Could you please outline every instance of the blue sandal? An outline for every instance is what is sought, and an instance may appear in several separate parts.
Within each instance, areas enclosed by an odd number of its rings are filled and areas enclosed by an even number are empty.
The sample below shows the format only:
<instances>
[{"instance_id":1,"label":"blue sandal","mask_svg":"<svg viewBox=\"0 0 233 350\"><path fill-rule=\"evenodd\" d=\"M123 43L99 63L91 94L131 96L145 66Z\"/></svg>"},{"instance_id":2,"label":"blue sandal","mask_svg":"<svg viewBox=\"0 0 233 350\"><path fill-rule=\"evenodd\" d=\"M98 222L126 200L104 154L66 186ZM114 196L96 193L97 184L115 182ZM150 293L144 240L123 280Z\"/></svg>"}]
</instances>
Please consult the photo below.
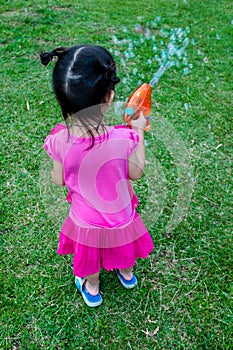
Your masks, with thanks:
<instances>
[{"instance_id":1,"label":"blue sandal","mask_svg":"<svg viewBox=\"0 0 233 350\"><path fill-rule=\"evenodd\" d=\"M121 283L125 288L130 289L134 288L137 284L137 279L135 275L134 274L133 272L133 276L131 280L126 280L122 275L119 270L120 269L115 269L115 273L116 271L117 276Z\"/></svg>"},{"instance_id":2,"label":"blue sandal","mask_svg":"<svg viewBox=\"0 0 233 350\"><path fill-rule=\"evenodd\" d=\"M82 295L83 298L86 304L91 307L95 307L99 306L102 302L102 298L99 292L96 296L94 296L89 293L86 288L84 284L86 282L86 278L82 278L75 276L75 284L78 289Z\"/></svg>"}]
</instances>

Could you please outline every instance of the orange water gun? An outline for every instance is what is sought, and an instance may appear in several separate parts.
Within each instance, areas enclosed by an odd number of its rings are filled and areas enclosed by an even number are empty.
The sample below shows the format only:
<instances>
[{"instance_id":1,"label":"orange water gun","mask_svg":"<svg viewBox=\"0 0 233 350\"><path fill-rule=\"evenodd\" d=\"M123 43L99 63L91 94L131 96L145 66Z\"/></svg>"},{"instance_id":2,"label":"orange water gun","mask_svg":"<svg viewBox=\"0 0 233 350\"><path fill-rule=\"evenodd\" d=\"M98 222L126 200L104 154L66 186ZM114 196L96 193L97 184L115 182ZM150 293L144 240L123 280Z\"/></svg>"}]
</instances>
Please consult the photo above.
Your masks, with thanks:
<instances>
[{"instance_id":1,"label":"orange water gun","mask_svg":"<svg viewBox=\"0 0 233 350\"><path fill-rule=\"evenodd\" d=\"M128 100L124 108L123 117L124 115L124 121L130 126L131 121L136 119L139 118L141 111L146 119L146 126L145 131L149 131L151 128L150 120L151 108L151 101L152 89L151 85L146 83L142 83L131 95Z\"/></svg>"}]
</instances>

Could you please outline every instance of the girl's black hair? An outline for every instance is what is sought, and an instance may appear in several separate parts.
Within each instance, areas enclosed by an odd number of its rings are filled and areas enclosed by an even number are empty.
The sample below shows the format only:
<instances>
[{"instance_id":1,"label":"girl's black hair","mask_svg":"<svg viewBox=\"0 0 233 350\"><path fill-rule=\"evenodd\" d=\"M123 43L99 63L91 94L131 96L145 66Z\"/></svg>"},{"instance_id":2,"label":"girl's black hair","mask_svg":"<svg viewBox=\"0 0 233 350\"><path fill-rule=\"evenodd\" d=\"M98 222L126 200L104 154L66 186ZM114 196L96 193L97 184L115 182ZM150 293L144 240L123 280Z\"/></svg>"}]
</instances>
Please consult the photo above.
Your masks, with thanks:
<instances>
[{"instance_id":1,"label":"girl's black hair","mask_svg":"<svg viewBox=\"0 0 233 350\"><path fill-rule=\"evenodd\" d=\"M64 119L67 123L69 116L75 115L82 126L84 126L88 133L92 138L91 148L94 144L93 126L98 133L100 127L105 130L103 122L103 114L99 105L106 102L105 98L109 96L110 90L114 90L115 86L120 80L116 74L116 66L112 55L104 48L100 46L90 45L78 45L70 48L60 47L50 52L41 52L40 57L42 64L46 66L54 57L58 58L53 71L53 87L55 95L60 105Z\"/></svg>"}]
</instances>

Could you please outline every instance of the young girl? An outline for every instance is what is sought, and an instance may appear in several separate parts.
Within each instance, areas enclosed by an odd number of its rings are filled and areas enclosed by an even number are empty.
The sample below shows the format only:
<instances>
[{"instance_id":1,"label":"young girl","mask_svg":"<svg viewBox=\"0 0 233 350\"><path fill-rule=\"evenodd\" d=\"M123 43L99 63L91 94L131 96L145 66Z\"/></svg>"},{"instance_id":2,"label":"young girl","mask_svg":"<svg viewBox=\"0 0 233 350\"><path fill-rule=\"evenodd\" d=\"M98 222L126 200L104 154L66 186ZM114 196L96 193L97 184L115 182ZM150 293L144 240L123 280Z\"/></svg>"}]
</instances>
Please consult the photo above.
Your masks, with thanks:
<instances>
[{"instance_id":1,"label":"young girl","mask_svg":"<svg viewBox=\"0 0 233 350\"><path fill-rule=\"evenodd\" d=\"M61 229L58 250L58 254L74 254L73 269L76 285L87 305L93 307L102 304L102 298L99 292L99 279L100 269L104 267L107 271L114 270L122 285L126 288L136 287L137 279L133 272L133 267L137 258L146 258L153 249L153 243L147 230L135 209L137 205L137 198L128 179L137 180L142 174L145 160L144 145L144 131L146 123L143 115L128 128L123 125L115 126L109 126L104 123L104 112L110 105L114 97L115 86L120 80L117 76L115 63L110 53L101 46L80 45L69 48L58 48L50 52L41 53L41 62L45 66L56 57L57 61L53 73L53 86L55 95L60 105L66 125L58 124L47 137L44 144L44 148L53 161L52 179L55 184L67 187L71 204L70 211Z\"/></svg>"}]
</instances>

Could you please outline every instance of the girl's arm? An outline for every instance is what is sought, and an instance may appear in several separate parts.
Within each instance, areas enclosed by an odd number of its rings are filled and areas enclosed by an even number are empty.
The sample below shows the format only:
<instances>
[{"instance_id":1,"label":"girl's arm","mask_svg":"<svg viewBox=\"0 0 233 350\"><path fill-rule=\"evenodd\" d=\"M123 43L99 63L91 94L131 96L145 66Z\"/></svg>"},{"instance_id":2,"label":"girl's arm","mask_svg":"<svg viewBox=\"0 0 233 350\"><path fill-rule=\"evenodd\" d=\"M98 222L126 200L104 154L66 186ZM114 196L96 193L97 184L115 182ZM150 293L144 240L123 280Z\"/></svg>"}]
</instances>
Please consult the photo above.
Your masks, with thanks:
<instances>
[{"instance_id":1,"label":"girl's arm","mask_svg":"<svg viewBox=\"0 0 233 350\"><path fill-rule=\"evenodd\" d=\"M131 123L131 127L138 132L139 136L139 144L137 148L128 159L128 174L130 179L135 180L139 179L143 173L145 161L145 157L144 138L144 130L146 126L146 120L143 115L142 112L137 120L133 120Z\"/></svg>"},{"instance_id":2,"label":"girl's arm","mask_svg":"<svg viewBox=\"0 0 233 350\"><path fill-rule=\"evenodd\" d=\"M53 160L53 165L52 176L52 180L56 185L60 185L61 186L65 185L64 181L63 168L62 164L60 162Z\"/></svg>"}]
</instances>

